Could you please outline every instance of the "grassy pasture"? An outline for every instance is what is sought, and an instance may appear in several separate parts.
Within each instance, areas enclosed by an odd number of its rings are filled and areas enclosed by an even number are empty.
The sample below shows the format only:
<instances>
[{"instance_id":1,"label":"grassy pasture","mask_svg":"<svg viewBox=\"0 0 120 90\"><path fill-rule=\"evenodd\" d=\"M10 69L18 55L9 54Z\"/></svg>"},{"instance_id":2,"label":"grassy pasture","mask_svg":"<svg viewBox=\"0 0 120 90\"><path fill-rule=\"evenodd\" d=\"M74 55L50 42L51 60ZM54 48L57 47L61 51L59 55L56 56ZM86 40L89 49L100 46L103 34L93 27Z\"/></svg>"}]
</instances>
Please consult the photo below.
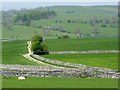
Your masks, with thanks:
<instances>
[{"instance_id":1,"label":"grassy pasture","mask_svg":"<svg viewBox=\"0 0 120 90\"><path fill-rule=\"evenodd\" d=\"M60 54L56 55L52 54L54 55L46 55L42 56L48 58L52 60L56 60L64 62L76 63L77 64L82 64L86 65L91 66L101 67L114 69L118 70L118 54L116 54L110 53L112 54L108 53L106 54L102 53L104 54L71 54L73 55L69 54L62 54L58 55Z\"/></svg>"},{"instance_id":2,"label":"grassy pasture","mask_svg":"<svg viewBox=\"0 0 120 90\"><path fill-rule=\"evenodd\" d=\"M32 36L34 36L36 34L40 35L48 39L52 39L50 38L54 39L52 38L57 38L56 35L58 35L58 36L66 34L67 33L63 33L58 31L51 30L51 32L50 30L48 34L52 35L51 36L43 35L44 31L43 29L32 27L26 26L14 25L12 28L12 30L7 30L9 29L4 26L3 26L2 30L3 28L2 33L2 38L9 39L25 40L30 40ZM75 35L73 34L68 34L72 36L70 37L75 37Z\"/></svg>"},{"instance_id":3,"label":"grassy pasture","mask_svg":"<svg viewBox=\"0 0 120 90\"><path fill-rule=\"evenodd\" d=\"M117 6L92 6L90 7L88 6L89 7L83 6L84 7L80 6L70 6L72 7L66 6L61 6L63 7L59 6L55 6L57 7L51 7L51 9L56 11L58 14L62 14L62 16L65 12L67 14L68 11L73 11L74 13L72 14L77 14L77 13L81 14L85 14L92 17L98 15L103 16L103 12L107 18L107 16L109 16L111 16L109 15L108 14L108 12L112 14L110 15L113 16L111 15L116 15L117 11L117 9L116 11Z\"/></svg>"},{"instance_id":4,"label":"grassy pasture","mask_svg":"<svg viewBox=\"0 0 120 90\"><path fill-rule=\"evenodd\" d=\"M22 56L23 55L27 53L27 45L26 41L10 41L6 42L2 42L2 63L5 64L14 64L29 65L37 65L39 64L30 61Z\"/></svg>"},{"instance_id":5,"label":"grassy pasture","mask_svg":"<svg viewBox=\"0 0 120 90\"><path fill-rule=\"evenodd\" d=\"M30 40L33 35L35 35L35 30L38 34L42 34L41 30L37 28L30 27L26 26L14 25L12 28L12 30L7 30L9 29L4 26L3 27L2 34L2 38L7 38L12 39L13 36L13 39L28 40Z\"/></svg>"},{"instance_id":6,"label":"grassy pasture","mask_svg":"<svg viewBox=\"0 0 120 90\"><path fill-rule=\"evenodd\" d=\"M25 80L18 80L17 77L11 77L11 79L6 79L2 78L2 87L5 88L118 88L118 79L109 79L93 78L95 79L91 78L63 78L47 77L29 77ZM32 81L32 85L31 83Z\"/></svg>"},{"instance_id":7,"label":"grassy pasture","mask_svg":"<svg viewBox=\"0 0 120 90\"><path fill-rule=\"evenodd\" d=\"M46 40L46 42L48 45L49 52L50 51L73 51L71 50L76 51L91 50L117 50L118 48L118 43L117 38L82 38L80 39L54 39Z\"/></svg>"},{"instance_id":8,"label":"grassy pasture","mask_svg":"<svg viewBox=\"0 0 120 90\"><path fill-rule=\"evenodd\" d=\"M60 27L64 27L65 30L69 32L75 33L76 29L80 29L80 32L85 36L87 34L92 34L93 30L95 27L92 27L89 23L85 24L81 23L69 23L65 22L59 23L55 23L55 20L53 19L47 19L49 20L46 19L42 20L37 20L32 22L37 26L41 26L39 25L44 26L49 25L53 27L57 27L55 26ZM108 27L100 27L100 25L96 26L98 27L99 32L101 36L108 37L113 37L117 36L118 30L118 28L116 27L112 27L114 28L110 27L109 28L109 24ZM58 33L57 35L59 35Z\"/></svg>"}]
</instances>

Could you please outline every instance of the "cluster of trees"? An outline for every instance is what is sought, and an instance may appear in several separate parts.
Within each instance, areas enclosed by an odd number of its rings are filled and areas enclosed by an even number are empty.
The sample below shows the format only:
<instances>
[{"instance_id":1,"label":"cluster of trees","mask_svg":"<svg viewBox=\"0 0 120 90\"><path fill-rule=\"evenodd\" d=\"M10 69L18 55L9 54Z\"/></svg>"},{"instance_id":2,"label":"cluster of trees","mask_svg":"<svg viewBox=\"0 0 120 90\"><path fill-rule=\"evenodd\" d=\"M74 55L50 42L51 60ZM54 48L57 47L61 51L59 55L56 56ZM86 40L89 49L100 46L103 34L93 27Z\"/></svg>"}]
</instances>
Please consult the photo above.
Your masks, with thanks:
<instances>
[{"instance_id":1,"label":"cluster of trees","mask_svg":"<svg viewBox=\"0 0 120 90\"><path fill-rule=\"evenodd\" d=\"M85 20L69 20L71 19L67 20L67 23L82 23L87 24L87 21Z\"/></svg>"},{"instance_id":2,"label":"cluster of trees","mask_svg":"<svg viewBox=\"0 0 120 90\"><path fill-rule=\"evenodd\" d=\"M117 26L118 20L115 18L114 17L110 18L106 18L102 19L94 17L94 18L89 19L91 20L83 19L79 20L73 19L69 19L65 22L70 23L78 23L89 24L94 27L98 25L100 25L102 27L107 27L108 26L113 27ZM55 20L55 23L62 23L65 21L61 20Z\"/></svg>"},{"instance_id":3,"label":"cluster of trees","mask_svg":"<svg viewBox=\"0 0 120 90\"><path fill-rule=\"evenodd\" d=\"M24 10L18 13L15 18L15 23L19 24L23 24L27 26L31 25L31 21L34 20L47 19L54 17L56 14L56 12L52 10L48 9L32 9L30 10Z\"/></svg>"},{"instance_id":4,"label":"cluster of trees","mask_svg":"<svg viewBox=\"0 0 120 90\"><path fill-rule=\"evenodd\" d=\"M92 34L95 36L98 36L100 34L98 26L97 28L96 26L93 30Z\"/></svg>"},{"instance_id":5,"label":"cluster of trees","mask_svg":"<svg viewBox=\"0 0 120 90\"><path fill-rule=\"evenodd\" d=\"M43 38L41 36L37 35L33 36L31 40L32 46L31 48L34 54L41 55L49 54L47 44L45 43L43 43Z\"/></svg>"},{"instance_id":6,"label":"cluster of trees","mask_svg":"<svg viewBox=\"0 0 120 90\"><path fill-rule=\"evenodd\" d=\"M55 20L56 23L62 23L63 20Z\"/></svg>"},{"instance_id":7,"label":"cluster of trees","mask_svg":"<svg viewBox=\"0 0 120 90\"><path fill-rule=\"evenodd\" d=\"M58 27L58 31L62 32L66 32L65 28L63 26L59 26L61 27Z\"/></svg>"},{"instance_id":8,"label":"cluster of trees","mask_svg":"<svg viewBox=\"0 0 120 90\"><path fill-rule=\"evenodd\" d=\"M66 13L70 14L75 12L74 11L69 11Z\"/></svg>"},{"instance_id":9,"label":"cluster of trees","mask_svg":"<svg viewBox=\"0 0 120 90\"><path fill-rule=\"evenodd\" d=\"M4 24L3 25L5 26L10 30L14 29L13 28L13 24L14 26L13 22L13 18L12 17L8 17L4 19L3 22Z\"/></svg>"},{"instance_id":10,"label":"cluster of trees","mask_svg":"<svg viewBox=\"0 0 120 90\"><path fill-rule=\"evenodd\" d=\"M43 9L39 8L34 8L36 9L31 9L27 10L29 9L14 10L6 11L2 11L2 24L10 30L12 30L14 25L15 24L19 25L23 25L30 26L31 25L31 21L34 20L46 19L53 18L55 15L56 17L56 12L52 10L51 10L48 8L41 8ZM38 27L41 28L41 26Z\"/></svg>"},{"instance_id":11,"label":"cluster of trees","mask_svg":"<svg viewBox=\"0 0 120 90\"><path fill-rule=\"evenodd\" d=\"M70 19L65 22L70 23L83 23L87 24L87 21L82 21L84 20L80 21L82 20L70 20ZM60 23L64 22L64 20L55 20L55 23Z\"/></svg>"},{"instance_id":12,"label":"cluster of trees","mask_svg":"<svg viewBox=\"0 0 120 90\"><path fill-rule=\"evenodd\" d=\"M61 35L63 36L59 36L58 39L69 39L69 35Z\"/></svg>"},{"instance_id":13,"label":"cluster of trees","mask_svg":"<svg viewBox=\"0 0 120 90\"><path fill-rule=\"evenodd\" d=\"M77 37L78 38L82 37L82 31L81 33L80 28L77 28L75 31L75 33Z\"/></svg>"},{"instance_id":14,"label":"cluster of trees","mask_svg":"<svg viewBox=\"0 0 120 90\"><path fill-rule=\"evenodd\" d=\"M51 30L56 30L62 32L66 32L65 28L62 26L53 26L47 25L43 28L50 31Z\"/></svg>"},{"instance_id":15,"label":"cluster of trees","mask_svg":"<svg viewBox=\"0 0 120 90\"><path fill-rule=\"evenodd\" d=\"M107 27L108 26L113 27L118 23L117 19L113 18L111 19L107 18L103 19L93 18L90 20L91 27L92 25L93 27L99 24L102 26L100 27Z\"/></svg>"}]
</instances>

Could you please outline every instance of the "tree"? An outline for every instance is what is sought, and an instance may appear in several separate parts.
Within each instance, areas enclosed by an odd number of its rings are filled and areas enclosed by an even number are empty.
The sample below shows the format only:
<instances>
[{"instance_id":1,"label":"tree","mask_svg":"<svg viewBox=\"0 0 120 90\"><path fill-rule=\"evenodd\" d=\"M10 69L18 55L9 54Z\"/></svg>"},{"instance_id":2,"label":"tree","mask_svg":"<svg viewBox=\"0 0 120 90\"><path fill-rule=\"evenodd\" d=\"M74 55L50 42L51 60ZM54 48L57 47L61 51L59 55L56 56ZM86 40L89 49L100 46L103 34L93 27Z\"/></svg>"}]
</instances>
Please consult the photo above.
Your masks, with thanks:
<instances>
[{"instance_id":1,"label":"tree","mask_svg":"<svg viewBox=\"0 0 120 90\"><path fill-rule=\"evenodd\" d=\"M96 23L95 22L92 18L90 21L90 24L93 26L95 26Z\"/></svg>"},{"instance_id":2,"label":"tree","mask_svg":"<svg viewBox=\"0 0 120 90\"><path fill-rule=\"evenodd\" d=\"M13 18L11 17L7 17L9 18L5 18L3 21L3 23L10 31L12 29L13 25Z\"/></svg>"},{"instance_id":3,"label":"tree","mask_svg":"<svg viewBox=\"0 0 120 90\"><path fill-rule=\"evenodd\" d=\"M78 37L82 37L82 34L79 28L77 29L76 29L75 33L77 37L78 39Z\"/></svg>"},{"instance_id":4,"label":"tree","mask_svg":"<svg viewBox=\"0 0 120 90\"><path fill-rule=\"evenodd\" d=\"M45 54L45 52L43 50L43 45L42 47L41 42L37 41L32 43L32 48L31 48L34 54L41 55Z\"/></svg>"},{"instance_id":5,"label":"tree","mask_svg":"<svg viewBox=\"0 0 120 90\"><path fill-rule=\"evenodd\" d=\"M63 36L59 36L58 39L69 39L69 36L67 35L61 35Z\"/></svg>"},{"instance_id":6,"label":"tree","mask_svg":"<svg viewBox=\"0 0 120 90\"><path fill-rule=\"evenodd\" d=\"M72 23L75 23L75 20L73 20Z\"/></svg>"},{"instance_id":7,"label":"tree","mask_svg":"<svg viewBox=\"0 0 120 90\"><path fill-rule=\"evenodd\" d=\"M12 30L14 23L14 15L12 11L2 11L2 24L10 30Z\"/></svg>"},{"instance_id":8,"label":"tree","mask_svg":"<svg viewBox=\"0 0 120 90\"><path fill-rule=\"evenodd\" d=\"M39 8L35 8L37 9L24 10L18 11L20 12L16 14L15 17L15 23L19 22L21 19L22 21L24 24L24 25L29 26L30 25L32 20L38 20L45 19L54 18L52 17L56 16L56 12L52 10L49 9L45 10L47 9L42 9L42 10Z\"/></svg>"},{"instance_id":9,"label":"tree","mask_svg":"<svg viewBox=\"0 0 120 90\"><path fill-rule=\"evenodd\" d=\"M47 45L46 43L42 43L43 40L41 36L37 35L36 35L32 37L31 42L32 40L32 45L31 50L32 50L34 54L40 55L49 54L48 50ZM41 42L41 40L42 40L42 41Z\"/></svg>"},{"instance_id":10,"label":"tree","mask_svg":"<svg viewBox=\"0 0 120 90\"><path fill-rule=\"evenodd\" d=\"M40 42L38 41L34 41L36 42L32 42L32 48L31 46L32 51L35 51L39 49L40 50L42 50L42 46Z\"/></svg>"},{"instance_id":11,"label":"tree","mask_svg":"<svg viewBox=\"0 0 120 90\"><path fill-rule=\"evenodd\" d=\"M66 32L64 28L64 27L61 26L57 29L61 32Z\"/></svg>"},{"instance_id":12,"label":"tree","mask_svg":"<svg viewBox=\"0 0 120 90\"><path fill-rule=\"evenodd\" d=\"M17 20L19 21L15 23L18 25L24 25L24 22L22 20Z\"/></svg>"},{"instance_id":13,"label":"tree","mask_svg":"<svg viewBox=\"0 0 120 90\"><path fill-rule=\"evenodd\" d=\"M68 23L71 23L71 20L67 20Z\"/></svg>"},{"instance_id":14,"label":"tree","mask_svg":"<svg viewBox=\"0 0 120 90\"><path fill-rule=\"evenodd\" d=\"M110 22L111 21L107 18L104 20L105 24L109 24Z\"/></svg>"},{"instance_id":15,"label":"tree","mask_svg":"<svg viewBox=\"0 0 120 90\"><path fill-rule=\"evenodd\" d=\"M46 43L42 43L43 53L44 54L49 54L48 49L48 47Z\"/></svg>"},{"instance_id":16,"label":"tree","mask_svg":"<svg viewBox=\"0 0 120 90\"><path fill-rule=\"evenodd\" d=\"M36 34L37 34L37 31L33 32Z\"/></svg>"},{"instance_id":17,"label":"tree","mask_svg":"<svg viewBox=\"0 0 120 90\"><path fill-rule=\"evenodd\" d=\"M42 43L43 42L43 38L41 36L37 35L36 35L32 37L31 42L33 42L38 41Z\"/></svg>"},{"instance_id":18,"label":"tree","mask_svg":"<svg viewBox=\"0 0 120 90\"><path fill-rule=\"evenodd\" d=\"M27 20L24 22L26 26L30 26L31 24L31 20Z\"/></svg>"},{"instance_id":19,"label":"tree","mask_svg":"<svg viewBox=\"0 0 120 90\"><path fill-rule=\"evenodd\" d=\"M18 37L19 36L16 36L16 40Z\"/></svg>"},{"instance_id":20,"label":"tree","mask_svg":"<svg viewBox=\"0 0 120 90\"><path fill-rule=\"evenodd\" d=\"M100 33L98 27L95 27L93 30L93 34L96 36Z\"/></svg>"},{"instance_id":21,"label":"tree","mask_svg":"<svg viewBox=\"0 0 120 90\"><path fill-rule=\"evenodd\" d=\"M59 21L55 20L56 23Z\"/></svg>"},{"instance_id":22,"label":"tree","mask_svg":"<svg viewBox=\"0 0 120 90\"><path fill-rule=\"evenodd\" d=\"M107 27L107 25L105 24L101 24L101 27Z\"/></svg>"},{"instance_id":23,"label":"tree","mask_svg":"<svg viewBox=\"0 0 120 90\"><path fill-rule=\"evenodd\" d=\"M61 23L62 21L63 20L58 21Z\"/></svg>"},{"instance_id":24,"label":"tree","mask_svg":"<svg viewBox=\"0 0 120 90\"><path fill-rule=\"evenodd\" d=\"M93 27L97 25L95 24L98 24L98 22L97 18L92 18L90 21L90 23Z\"/></svg>"}]
</instances>

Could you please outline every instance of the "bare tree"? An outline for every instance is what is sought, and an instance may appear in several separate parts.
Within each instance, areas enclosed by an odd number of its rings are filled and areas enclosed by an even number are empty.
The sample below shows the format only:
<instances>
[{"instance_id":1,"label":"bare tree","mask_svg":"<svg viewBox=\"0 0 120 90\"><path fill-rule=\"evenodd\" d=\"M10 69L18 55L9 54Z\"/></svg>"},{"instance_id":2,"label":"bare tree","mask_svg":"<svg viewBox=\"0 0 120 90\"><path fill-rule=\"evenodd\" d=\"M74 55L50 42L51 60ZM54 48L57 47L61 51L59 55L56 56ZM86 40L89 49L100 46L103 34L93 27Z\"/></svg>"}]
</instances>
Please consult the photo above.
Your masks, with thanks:
<instances>
[{"instance_id":1,"label":"bare tree","mask_svg":"<svg viewBox=\"0 0 120 90\"><path fill-rule=\"evenodd\" d=\"M13 19L12 17L7 17L9 18L5 18L3 21L4 25L10 30L12 30L13 26L13 22L14 24Z\"/></svg>"},{"instance_id":2,"label":"bare tree","mask_svg":"<svg viewBox=\"0 0 120 90\"><path fill-rule=\"evenodd\" d=\"M100 33L98 27L95 27L93 30L93 35L96 36Z\"/></svg>"},{"instance_id":3,"label":"bare tree","mask_svg":"<svg viewBox=\"0 0 120 90\"><path fill-rule=\"evenodd\" d=\"M77 37L77 38L82 37L82 34L79 28L77 29L76 29L75 33Z\"/></svg>"}]
</instances>

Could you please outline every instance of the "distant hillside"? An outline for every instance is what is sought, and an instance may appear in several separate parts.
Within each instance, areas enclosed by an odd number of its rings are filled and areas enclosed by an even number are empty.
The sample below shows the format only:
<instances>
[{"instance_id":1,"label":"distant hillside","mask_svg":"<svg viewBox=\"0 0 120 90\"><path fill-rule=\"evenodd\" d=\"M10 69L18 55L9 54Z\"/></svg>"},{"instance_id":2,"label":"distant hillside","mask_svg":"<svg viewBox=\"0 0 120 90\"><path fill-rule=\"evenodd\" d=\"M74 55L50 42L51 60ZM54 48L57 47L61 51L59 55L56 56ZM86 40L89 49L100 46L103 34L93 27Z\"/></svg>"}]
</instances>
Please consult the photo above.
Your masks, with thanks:
<instances>
[{"instance_id":1,"label":"distant hillside","mask_svg":"<svg viewBox=\"0 0 120 90\"><path fill-rule=\"evenodd\" d=\"M118 33L118 18L117 20L118 14L118 7L113 5L110 6L55 6L43 8L41 8L32 9L34 15L37 16L37 12L36 14L34 10L36 10L37 9L39 12L41 9L45 9L50 11L54 11L56 14L57 15L52 18L45 18L38 20L40 19L30 19L31 23L26 27L24 24L20 24L21 22L10 25L11 24L10 22L8 26L12 26L11 30L4 25L3 30L3 38L12 38L17 37L17 39L24 39L25 36L25 39L30 39L31 35L40 33L42 34L44 38L57 38L58 36L65 35L69 35L71 39L72 38L77 38L96 37L117 37ZM10 15L14 18L11 20L15 20L14 19L17 14L17 13L21 13L24 12L24 14L27 14L27 12L20 10L22 11L10 11L6 13ZM6 21L8 20L3 20ZM9 14L10 13L12 14ZM29 17L29 14L28 15ZM17 33L18 32L20 33Z\"/></svg>"}]
</instances>

